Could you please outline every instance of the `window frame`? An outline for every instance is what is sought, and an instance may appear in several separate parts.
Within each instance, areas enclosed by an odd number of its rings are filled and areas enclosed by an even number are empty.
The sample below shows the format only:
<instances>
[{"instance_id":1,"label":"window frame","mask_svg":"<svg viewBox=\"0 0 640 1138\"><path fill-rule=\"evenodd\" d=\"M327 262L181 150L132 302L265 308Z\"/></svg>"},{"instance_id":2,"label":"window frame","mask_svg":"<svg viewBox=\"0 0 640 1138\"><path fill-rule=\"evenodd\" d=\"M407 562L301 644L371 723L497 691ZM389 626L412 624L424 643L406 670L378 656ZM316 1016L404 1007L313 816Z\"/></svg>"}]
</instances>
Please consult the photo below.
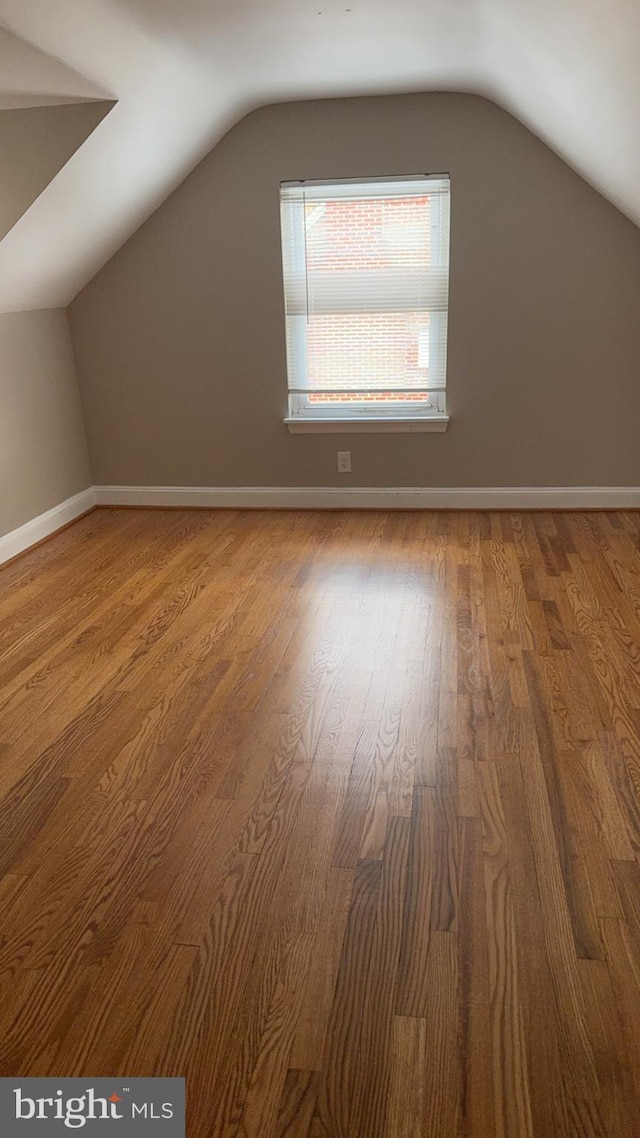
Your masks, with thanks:
<instances>
[{"instance_id":1,"label":"window frame","mask_svg":"<svg viewBox=\"0 0 640 1138\"><path fill-rule=\"evenodd\" d=\"M284 420L291 431L331 430L332 425L342 432L346 428L379 430L387 423L395 430L445 430L449 420L446 399L446 374L448 319L448 297L446 311L429 311L429 345L439 344L435 356L443 361L444 376L433 385L437 390L424 389L432 396L427 404L422 400L371 400L364 401L309 403L309 396L314 393L292 388L290 351L293 341L300 360L307 358L307 314L287 315L287 382L288 414ZM303 182L295 184L320 189L341 185L374 187L376 183L414 182L416 189L412 192L407 191L406 198L424 192L429 181L447 181L447 214L450 210L451 176L447 173ZM442 212L438 209L430 211L431 248L442 248ZM306 241L304 232L295 237L292 246L299 273L301 267L306 277ZM293 225L299 226L304 217L304 211L295 212ZM450 247L450 222L445 236ZM292 186L290 182L281 184L281 205L283 187ZM284 258L283 228L281 229L281 244ZM374 390L366 394L376 395Z\"/></svg>"}]
</instances>

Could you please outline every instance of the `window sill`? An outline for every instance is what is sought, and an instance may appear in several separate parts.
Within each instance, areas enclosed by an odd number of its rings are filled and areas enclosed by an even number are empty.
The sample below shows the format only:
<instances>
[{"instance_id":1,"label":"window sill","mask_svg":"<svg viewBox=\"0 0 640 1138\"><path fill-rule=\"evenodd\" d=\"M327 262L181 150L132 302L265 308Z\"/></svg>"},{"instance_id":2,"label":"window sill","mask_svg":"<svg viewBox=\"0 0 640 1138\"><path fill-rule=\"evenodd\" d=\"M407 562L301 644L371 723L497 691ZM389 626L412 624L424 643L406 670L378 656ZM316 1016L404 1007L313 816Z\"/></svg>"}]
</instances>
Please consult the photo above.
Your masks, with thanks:
<instances>
[{"instance_id":1,"label":"window sill","mask_svg":"<svg viewBox=\"0 0 640 1138\"><path fill-rule=\"evenodd\" d=\"M449 422L449 416L440 415L432 417L365 418L357 419L349 417L340 418L336 417L308 417L298 416L285 418L285 423L290 433L402 433L445 432Z\"/></svg>"}]
</instances>

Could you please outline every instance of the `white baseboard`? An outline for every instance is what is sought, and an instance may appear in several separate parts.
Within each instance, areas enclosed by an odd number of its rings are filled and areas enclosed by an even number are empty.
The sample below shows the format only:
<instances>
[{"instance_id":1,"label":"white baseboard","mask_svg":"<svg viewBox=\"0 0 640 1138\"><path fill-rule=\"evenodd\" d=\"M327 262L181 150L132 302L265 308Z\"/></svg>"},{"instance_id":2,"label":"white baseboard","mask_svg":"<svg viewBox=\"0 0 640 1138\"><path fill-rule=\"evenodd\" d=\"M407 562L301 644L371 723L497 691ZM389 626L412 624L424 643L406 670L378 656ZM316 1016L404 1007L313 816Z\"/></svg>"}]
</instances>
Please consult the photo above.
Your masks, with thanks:
<instances>
[{"instance_id":1,"label":"white baseboard","mask_svg":"<svg viewBox=\"0 0 640 1138\"><path fill-rule=\"evenodd\" d=\"M95 487L89 487L15 529L0 538L0 564L4 563L52 534L94 507L96 503Z\"/></svg>"},{"instance_id":2,"label":"white baseboard","mask_svg":"<svg viewBox=\"0 0 640 1138\"><path fill-rule=\"evenodd\" d=\"M445 488L419 487L372 488L366 487L174 487L97 486L84 490L0 538L0 565L41 541L97 505L110 506L153 506L254 509L267 508L294 509L537 509L640 509L640 487L547 487Z\"/></svg>"},{"instance_id":3,"label":"white baseboard","mask_svg":"<svg viewBox=\"0 0 640 1138\"><path fill-rule=\"evenodd\" d=\"M542 509L611 509L640 508L640 487L557 487L467 488L399 487L392 488L340 487L172 487L96 486L95 491L97 505L258 508L325 509Z\"/></svg>"}]
</instances>

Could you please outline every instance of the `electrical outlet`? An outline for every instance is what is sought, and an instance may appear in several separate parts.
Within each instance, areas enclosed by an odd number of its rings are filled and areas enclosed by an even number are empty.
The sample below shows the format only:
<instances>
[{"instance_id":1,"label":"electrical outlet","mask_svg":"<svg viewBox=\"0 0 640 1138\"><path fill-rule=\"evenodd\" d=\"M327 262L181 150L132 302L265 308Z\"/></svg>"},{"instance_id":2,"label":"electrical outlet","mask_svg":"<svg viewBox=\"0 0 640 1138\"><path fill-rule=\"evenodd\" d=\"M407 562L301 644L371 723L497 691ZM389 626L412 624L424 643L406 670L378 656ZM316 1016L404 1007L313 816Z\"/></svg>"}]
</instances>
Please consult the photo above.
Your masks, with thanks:
<instances>
[{"instance_id":1,"label":"electrical outlet","mask_svg":"<svg viewBox=\"0 0 640 1138\"><path fill-rule=\"evenodd\" d=\"M351 451L339 451L337 454L337 468L339 473L347 473L351 472Z\"/></svg>"}]
</instances>

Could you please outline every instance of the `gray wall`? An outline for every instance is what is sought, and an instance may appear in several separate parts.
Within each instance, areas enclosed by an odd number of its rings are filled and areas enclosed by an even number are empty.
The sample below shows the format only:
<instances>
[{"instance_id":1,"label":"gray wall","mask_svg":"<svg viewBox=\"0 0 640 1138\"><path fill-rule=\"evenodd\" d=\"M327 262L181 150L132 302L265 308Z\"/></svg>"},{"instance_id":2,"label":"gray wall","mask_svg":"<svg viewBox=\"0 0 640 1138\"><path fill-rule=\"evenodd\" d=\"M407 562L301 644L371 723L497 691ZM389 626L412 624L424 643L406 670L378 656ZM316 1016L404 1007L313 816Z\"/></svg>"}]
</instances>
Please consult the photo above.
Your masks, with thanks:
<instances>
[{"instance_id":1,"label":"gray wall","mask_svg":"<svg viewBox=\"0 0 640 1138\"><path fill-rule=\"evenodd\" d=\"M91 133L114 104L108 102L95 102L42 107L0 110L0 239L10 229Z\"/></svg>"},{"instance_id":2,"label":"gray wall","mask_svg":"<svg viewBox=\"0 0 640 1138\"><path fill-rule=\"evenodd\" d=\"M512 117L481 98L452 93L283 104L261 109L240 122L71 305L71 322L95 482L108 484L457 486L640 485L637 439L640 420L640 232ZM290 436L281 422L286 410L285 346L279 235L278 188L280 180L407 174L422 171L451 171L452 227L449 350L450 427L445 435ZM353 475L336 475L336 449L352 449Z\"/></svg>"},{"instance_id":3,"label":"gray wall","mask_svg":"<svg viewBox=\"0 0 640 1138\"><path fill-rule=\"evenodd\" d=\"M67 318L64 310L0 314L0 514L0 536L10 531L90 485L91 478Z\"/></svg>"}]
</instances>

